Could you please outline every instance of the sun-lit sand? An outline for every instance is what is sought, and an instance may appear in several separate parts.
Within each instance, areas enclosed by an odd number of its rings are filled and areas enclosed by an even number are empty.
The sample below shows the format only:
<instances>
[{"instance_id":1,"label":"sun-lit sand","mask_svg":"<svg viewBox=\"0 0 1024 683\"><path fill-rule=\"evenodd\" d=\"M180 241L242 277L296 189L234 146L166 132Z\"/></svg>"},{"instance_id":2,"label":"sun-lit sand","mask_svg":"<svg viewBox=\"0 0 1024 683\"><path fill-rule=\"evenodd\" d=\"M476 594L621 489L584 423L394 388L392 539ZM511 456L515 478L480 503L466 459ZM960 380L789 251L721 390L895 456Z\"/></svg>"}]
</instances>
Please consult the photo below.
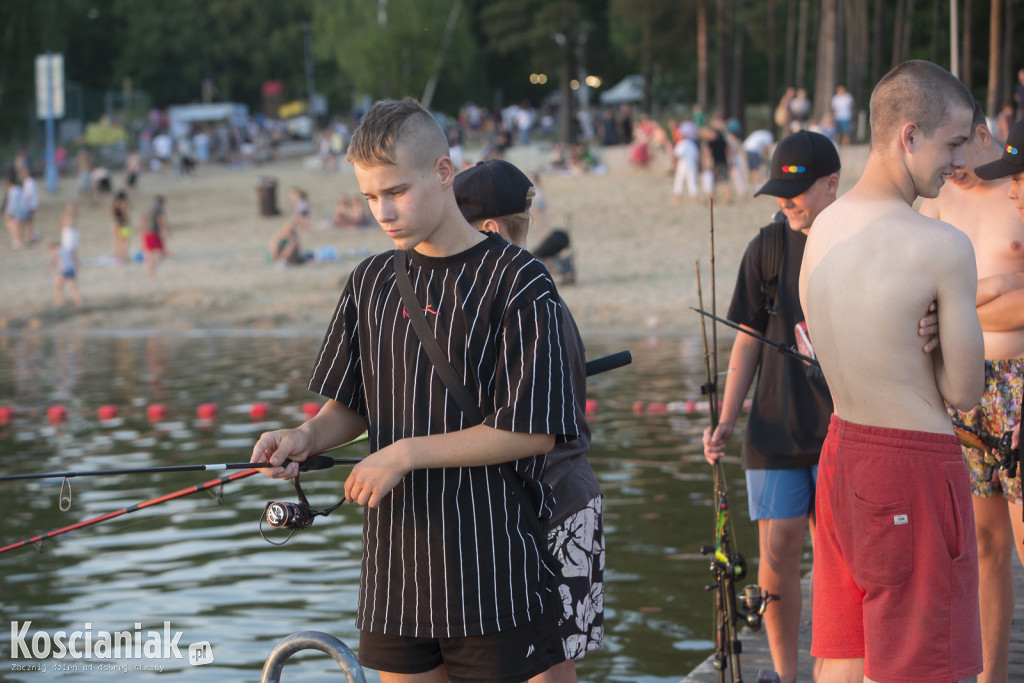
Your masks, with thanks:
<instances>
[{"instance_id":1,"label":"sun-lit sand","mask_svg":"<svg viewBox=\"0 0 1024 683\"><path fill-rule=\"evenodd\" d=\"M392 248L379 228L349 229L325 228L340 194L358 192L351 168L345 163L337 173L320 173L314 158L296 157L245 169L201 168L194 177L178 178L168 171L144 174L132 196L133 254L142 247L137 227L156 193L166 195L170 258L159 266L155 280L149 278L140 262L111 266L112 225L107 199L94 205L78 200L78 225L81 235L79 285L86 304L81 310L68 303L58 309L54 300L47 245L59 236L58 219L65 202L77 200L76 180L63 177L56 195L44 192L35 222L43 240L30 248L14 251L5 233L0 240L0 330L71 333L104 330L175 330L232 329L321 331L325 327L349 271L366 254ZM687 334L699 330L699 316L688 307L698 305L696 262L700 260L705 307L711 307L710 230L708 204L673 206L668 157L659 152L647 170L629 168L626 147L599 150L608 173L573 176L542 172L540 182L547 209L534 226L529 244L536 245L551 227L569 227L577 266L577 283L559 287L585 335L616 334L636 335ZM777 208L773 198L749 198L754 189L748 189L748 198L731 204L717 203L714 212L715 267L718 310L727 308L739 262L746 244ZM313 230L300 233L304 249L323 253L332 246L339 259L283 268L268 264L267 244L291 212L287 191L292 185L306 189L310 199ZM279 217L260 217L257 184L263 175L276 178ZM863 166L866 147L844 148L841 192L850 186ZM511 150L507 158L531 174L545 165L546 153L541 147ZM123 173L114 173L115 190L123 184Z\"/></svg>"}]
</instances>

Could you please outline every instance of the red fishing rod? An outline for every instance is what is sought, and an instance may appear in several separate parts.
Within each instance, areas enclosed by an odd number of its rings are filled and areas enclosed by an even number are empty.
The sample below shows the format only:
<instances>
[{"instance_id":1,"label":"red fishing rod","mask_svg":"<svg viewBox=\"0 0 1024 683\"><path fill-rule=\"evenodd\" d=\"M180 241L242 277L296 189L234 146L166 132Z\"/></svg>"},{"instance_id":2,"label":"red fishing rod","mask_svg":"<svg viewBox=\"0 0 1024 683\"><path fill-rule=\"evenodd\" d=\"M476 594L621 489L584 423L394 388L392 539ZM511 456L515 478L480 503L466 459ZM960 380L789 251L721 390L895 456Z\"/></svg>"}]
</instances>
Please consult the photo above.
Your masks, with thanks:
<instances>
[{"instance_id":1,"label":"red fishing rod","mask_svg":"<svg viewBox=\"0 0 1024 683\"><path fill-rule=\"evenodd\" d=\"M83 528L133 512L192 494L201 491L207 490L223 484L250 476L259 472L260 468L253 468L246 470L239 471L231 474L154 498L114 511L55 530L0 548L1 553L31 544L40 544L46 539L52 538L77 529ZM37 549L41 551L41 545L37 545Z\"/></svg>"},{"instance_id":2,"label":"red fishing rod","mask_svg":"<svg viewBox=\"0 0 1024 683\"><path fill-rule=\"evenodd\" d=\"M243 479L259 472L264 468L272 466L267 463L228 463L230 464L194 465L114 470L46 473L31 475L13 475L0 478L5 480L18 479L63 477L66 484L68 478L74 476L96 476L105 474L237 469L241 470L212 480L153 498L12 544L0 548L0 553L33 544L41 551L42 541L79 529L100 523L133 512L223 485L228 482ZM300 472L329 468L337 465L358 463L360 458L334 458L315 453L300 463ZM70 506L70 492L65 498L62 484L61 509L66 511L65 500ZM367 437L365 433L358 438L343 445L347 446L364 441ZM301 496L303 505L308 509L308 504L302 495L296 478L295 485ZM317 510L310 510L316 516L330 513ZM273 505L286 506L295 504L270 503L268 509ZM311 518L309 523L300 528L308 527L311 523ZM300 513L308 512L304 508Z\"/></svg>"}]
</instances>

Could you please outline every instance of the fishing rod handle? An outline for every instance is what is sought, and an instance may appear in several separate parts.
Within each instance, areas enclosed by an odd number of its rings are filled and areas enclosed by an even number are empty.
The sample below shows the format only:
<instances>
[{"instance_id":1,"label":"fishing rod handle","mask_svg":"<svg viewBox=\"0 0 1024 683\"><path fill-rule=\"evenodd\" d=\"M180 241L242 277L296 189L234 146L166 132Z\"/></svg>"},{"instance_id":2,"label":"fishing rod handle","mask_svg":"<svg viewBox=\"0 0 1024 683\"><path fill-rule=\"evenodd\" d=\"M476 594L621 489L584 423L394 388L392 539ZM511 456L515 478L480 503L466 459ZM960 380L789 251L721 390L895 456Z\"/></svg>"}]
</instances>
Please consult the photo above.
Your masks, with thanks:
<instances>
[{"instance_id":1,"label":"fishing rod handle","mask_svg":"<svg viewBox=\"0 0 1024 683\"><path fill-rule=\"evenodd\" d=\"M337 464L335 459L331 457L323 455L310 455L303 461L299 463L299 471L303 472L326 469L330 468ZM282 466L288 465L284 462Z\"/></svg>"},{"instance_id":2,"label":"fishing rod handle","mask_svg":"<svg viewBox=\"0 0 1024 683\"><path fill-rule=\"evenodd\" d=\"M590 361L586 363L586 376L590 376L598 374L630 364L632 360L631 354L629 350L625 350Z\"/></svg>"}]
</instances>

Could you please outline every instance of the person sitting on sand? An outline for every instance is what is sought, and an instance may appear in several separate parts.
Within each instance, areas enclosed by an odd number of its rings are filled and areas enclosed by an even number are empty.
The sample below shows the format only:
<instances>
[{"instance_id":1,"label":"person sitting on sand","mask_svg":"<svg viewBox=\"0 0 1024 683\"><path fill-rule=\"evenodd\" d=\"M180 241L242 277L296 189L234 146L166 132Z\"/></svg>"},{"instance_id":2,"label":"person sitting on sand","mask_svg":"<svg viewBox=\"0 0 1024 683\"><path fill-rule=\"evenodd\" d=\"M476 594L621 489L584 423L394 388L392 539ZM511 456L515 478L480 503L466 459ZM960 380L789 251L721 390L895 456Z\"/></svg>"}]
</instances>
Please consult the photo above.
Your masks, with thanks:
<instances>
[{"instance_id":1,"label":"person sitting on sand","mask_svg":"<svg viewBox=\"0 0 1024 683\"><path fill-rule=\"evenodd\" d=\"M274 264L289 265L299 265L307 260L306 256L302 253L298 233L293 221L288 221L275 235L268 246L271 259Z\"/></svg>"},{"instance_id":2,"label":"person sitting on sand","mask_svg":"<svg viewBox=\"0 0 1024 683\"><path fill-rule=\"evenodd\" d=\"M357 195L351 197L343 194L339 199L332 218L332 226L344 228L353 227L362 227L373 225L374 221L368 205L362 197Z\"/></svg>"}]
</instances>

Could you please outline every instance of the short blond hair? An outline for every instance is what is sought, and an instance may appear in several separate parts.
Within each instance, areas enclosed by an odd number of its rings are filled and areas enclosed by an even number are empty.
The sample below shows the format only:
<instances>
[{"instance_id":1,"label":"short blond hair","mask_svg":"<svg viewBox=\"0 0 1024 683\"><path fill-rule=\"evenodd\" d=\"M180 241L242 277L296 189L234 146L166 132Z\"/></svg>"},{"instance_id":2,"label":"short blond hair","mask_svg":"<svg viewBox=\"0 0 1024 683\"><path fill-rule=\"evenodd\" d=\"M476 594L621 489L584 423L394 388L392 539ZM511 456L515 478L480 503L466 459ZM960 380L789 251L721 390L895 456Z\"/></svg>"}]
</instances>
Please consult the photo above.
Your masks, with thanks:
<instances>
[{"instance_id":1,"label":"short blond hair","mask_svg":"<svg viewBox=\"0 0 1024 683\"><path fill-rule=\"evenodd\" d=\"M401 100L386 99L377 102L367 112L353 135L346 157L349 162L362 166L397 165L396 150L399 144L408 144L413 154L413 163L422 168L431 168L439 157L447 156L449 152L446 136L435 118L413 98L407 97Z\"/></svg>"},{"instance_id":2,"label":"short blond hair","mask_svg":"<svg viewBox=\"0 0 1024 683\"><path fill-rule=\"evenodd\" d=\"M524 212L497 217L480 219L471 222L472 226L481 231L486 220L493 220L499 223L512 242L517 243L524 243L526 234L530 226L532 202L536 192L534 187L530 186L527 190Z\"/></svg>"},{"instance_id":3,"label":"short blond hair","mask_svg":"<svg viewBox=\"0 0 1024 683\"><path fill-rule=\"evenodd\" d=\"M873 90L870 101L870 122L872 138L884 143L889 141L902 124L914 121L926 136L932 135L936 129L950 121L952 110L958 106L973 112L975 100L963 83L949 72L934 63L922 60L910 60L895 67L881 79Z\"/></svg>"}]
</instances>

